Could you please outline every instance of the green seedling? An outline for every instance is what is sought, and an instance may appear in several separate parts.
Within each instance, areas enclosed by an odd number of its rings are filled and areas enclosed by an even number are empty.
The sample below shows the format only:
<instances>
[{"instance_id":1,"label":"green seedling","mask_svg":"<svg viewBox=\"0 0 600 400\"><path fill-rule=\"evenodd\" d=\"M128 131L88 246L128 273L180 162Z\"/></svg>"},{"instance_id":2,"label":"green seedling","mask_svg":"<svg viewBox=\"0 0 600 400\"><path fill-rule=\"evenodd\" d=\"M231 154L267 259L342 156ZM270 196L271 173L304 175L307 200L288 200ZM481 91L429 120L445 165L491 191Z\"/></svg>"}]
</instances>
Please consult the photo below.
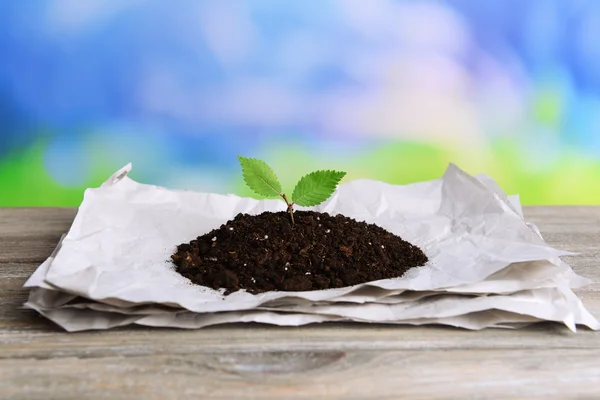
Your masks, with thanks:
<instances>
[{"instance_id":1,"label":"green seedling","mask_svg":"<svg viewBox=\"0 0 600 400\"><path fill-rule=\"evenodd\" d=\"M294 218L293 207L295 204L301 206L315 206L325 201L332 195L341 179L346 175L346 172L335 171L331 170L319 170L306 175L302 177L295 187L292 194L291 202L282 190L281 185L273 170L263 161L256 159L238 156L242 168L243 178L248 187L256 193L267 198L280 197L284 200L286 204L291 217L292 224L294 224Z\"/></svg>"}]
</instances>

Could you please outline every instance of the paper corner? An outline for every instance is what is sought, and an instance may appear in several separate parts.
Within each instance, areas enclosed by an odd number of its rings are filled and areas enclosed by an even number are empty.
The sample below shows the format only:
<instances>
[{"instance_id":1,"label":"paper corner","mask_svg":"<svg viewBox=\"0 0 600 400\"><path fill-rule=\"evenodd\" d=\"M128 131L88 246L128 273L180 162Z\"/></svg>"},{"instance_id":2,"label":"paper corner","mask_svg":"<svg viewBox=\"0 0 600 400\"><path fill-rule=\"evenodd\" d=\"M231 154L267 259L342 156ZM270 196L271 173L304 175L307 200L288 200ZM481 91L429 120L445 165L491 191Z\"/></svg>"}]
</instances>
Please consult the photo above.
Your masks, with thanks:
<instances>
[{"instance_id":1,"label":"paper corner","mask_svg":"<svg viewBox=\"0 0 600 400\"><path fill-rule=\"evenodd\" d=\"M132 163L130 162L121 168L108 178L101 186L101 187L110 186L115 184L122 180L124 178L131 172L132 168Z\"/></svg>"}]
</instances>

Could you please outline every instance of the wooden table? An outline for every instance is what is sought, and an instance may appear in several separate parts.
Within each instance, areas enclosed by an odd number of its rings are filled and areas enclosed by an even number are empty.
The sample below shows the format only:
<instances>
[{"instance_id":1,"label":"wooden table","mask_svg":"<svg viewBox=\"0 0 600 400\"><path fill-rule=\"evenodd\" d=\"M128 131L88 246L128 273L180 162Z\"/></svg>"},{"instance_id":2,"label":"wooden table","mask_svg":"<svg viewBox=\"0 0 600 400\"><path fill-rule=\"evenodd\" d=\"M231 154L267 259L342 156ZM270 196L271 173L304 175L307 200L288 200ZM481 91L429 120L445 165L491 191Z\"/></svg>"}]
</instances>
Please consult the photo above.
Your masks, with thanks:
<instances>
[{"instance_id":1,"label":"wooden table","mask_svg":"<svg viewBox=\"0 0 600 400\"><path fill-rule=\"evenodd\" d=\"M556 324L546 323L518 331L490 330L475 332L443 327L411 327L350 324L326 324L297 328L283 328L252 324L240 324L190 331L133 327L106 331L66 333L32 311L20 308L28 296L22 285L35 268L49 255L63 232L67 231L76 211L72 209L0 209L0 399L181 399L185 398L354 399L370 398L385 399L407 398L466 399L506 398L600 399L600 334L582 329L575 334ZM526 209L527 218L538 225L549 243L582 254L567 259L578 273L600 282L600 207L539 207ZM600 316L600 283L595 283L577 292L593 315Z\"/></svg>"}]
</instances>

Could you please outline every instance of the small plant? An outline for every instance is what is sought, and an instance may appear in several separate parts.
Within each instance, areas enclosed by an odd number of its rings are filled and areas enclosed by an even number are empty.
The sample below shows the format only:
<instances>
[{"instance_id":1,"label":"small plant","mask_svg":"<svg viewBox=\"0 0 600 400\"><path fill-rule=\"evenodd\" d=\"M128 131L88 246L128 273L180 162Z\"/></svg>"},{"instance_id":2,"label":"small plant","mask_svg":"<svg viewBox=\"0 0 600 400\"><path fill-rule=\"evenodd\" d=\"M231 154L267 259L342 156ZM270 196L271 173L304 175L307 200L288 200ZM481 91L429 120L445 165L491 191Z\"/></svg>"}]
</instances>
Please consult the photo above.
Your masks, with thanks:
<instances>
[{"instance_id":1,"label":"small plant","mask_svg":"<svg viewBox=\"0 0 600 400\"><path fill-rule=\"evenodd\" d=\"M325 201L332 195L341 179L346 175L346 172L335 171L331 170L319 170L303 176L294 188L290 202L287 197L282 191L281 185L273 170L263 161L256 159L238 156L241 165L244 180L250 189L259 195L271 198L279 196L285 201L292 220L292 224L294 224L293 206L296 204L300 206L315 206Z\"/></svg>"}]
</instances>

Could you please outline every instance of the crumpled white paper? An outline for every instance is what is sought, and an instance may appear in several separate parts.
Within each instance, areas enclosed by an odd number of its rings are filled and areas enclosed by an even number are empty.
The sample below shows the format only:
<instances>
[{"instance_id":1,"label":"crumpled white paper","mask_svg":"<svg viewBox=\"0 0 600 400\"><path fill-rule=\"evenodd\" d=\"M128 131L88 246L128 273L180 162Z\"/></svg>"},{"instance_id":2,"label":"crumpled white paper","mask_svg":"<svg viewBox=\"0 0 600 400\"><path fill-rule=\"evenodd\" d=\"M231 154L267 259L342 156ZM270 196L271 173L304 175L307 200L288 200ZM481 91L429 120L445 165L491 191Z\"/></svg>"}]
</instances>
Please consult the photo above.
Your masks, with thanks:
<instances>
[{"instance_id":1,"label":"crumpled white paper","mask_svg":"<svg viewBox=\"0 0 600 400\"><path fill-rule=\"evenodd\" d=\"M341 213L355 219L377 224L422 248L430 259L427 265L411 270L402 277L377 281L346 288L304 292L271 292L254 295L241 290L224 297L222 292L194 285L174 271L169 260L177 245L191 240L218 227L240 213L258 214L264 211L285 211L285 205L279 200L256 200L237 196L178 191L137 183L128 177L131 165L119 170L99 188L88 189L71 228L52 255L39 267L25 285L32 288L26 307L34 309L68 330L101 329L130 324L192 328L231 322L259 322L280 325L300 325L318 322L346 320L364 322L420 324L445 324L471 329L490 327L516 328L541 320L558 321L575 330L577 324L600 330L600 325L570 289L588 283L558 257L572 253L551 248L543 239L538 229L524 220L517 196L507 197L491 178L485 176L473 177L451 164L441 179L403 186L360 180L342 184L328 201L311 209L332 214Z\"/></svg>"}]
</instances>

